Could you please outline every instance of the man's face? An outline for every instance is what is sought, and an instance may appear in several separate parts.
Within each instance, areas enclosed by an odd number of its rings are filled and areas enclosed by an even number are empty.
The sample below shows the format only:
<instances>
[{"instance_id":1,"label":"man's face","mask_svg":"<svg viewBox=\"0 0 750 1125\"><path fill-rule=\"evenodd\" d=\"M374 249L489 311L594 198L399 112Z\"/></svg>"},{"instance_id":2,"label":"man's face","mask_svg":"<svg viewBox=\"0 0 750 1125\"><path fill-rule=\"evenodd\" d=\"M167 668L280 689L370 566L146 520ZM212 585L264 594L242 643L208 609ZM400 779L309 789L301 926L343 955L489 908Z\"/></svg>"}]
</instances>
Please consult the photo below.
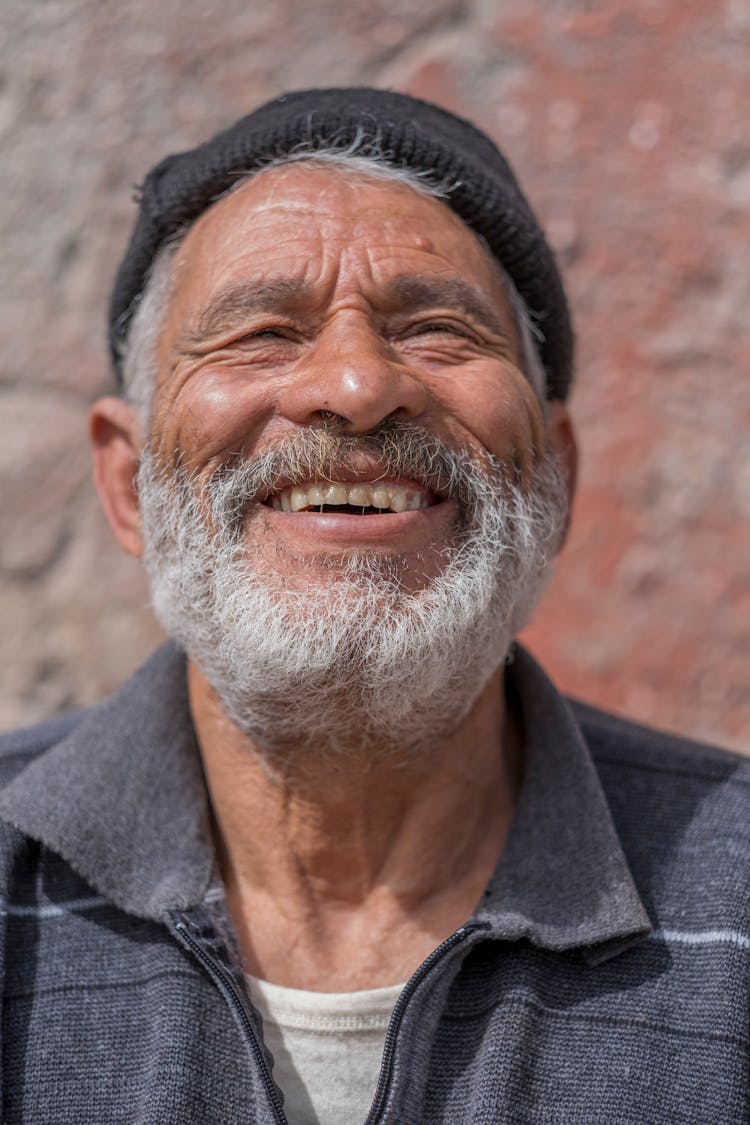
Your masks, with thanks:
<instances>
[{"instance_id":1,"label":"man's face","mask_svg":"<svg viewBox=\"0 0 750 1125\"><path fill-rule=\"evenodd\" d=\"M209 209L189 233L175 257L175 283L158 349L159 377L154 401L152 448L158 464L190 473L198 488L223 464L247 461L307 429L336 422L345 435L366 435L387 419L415 423L451 448L486 464L493 457L522 483L545 446L545 428L539 404L520 368L518 338L496 266L473 233L442 203L395 184L347 177L334 170L298 165L261 175ZM323 579L329 583L337 565L352 556L398 557L402 588L417 591L440 573L457 523L456 499L411 477L385 473L377 456L362 450L332 480L297 481L293 492L280 479L245 512L245 536L256 569L274 574L289 590Z\"/></svg>"},{"instance_id":2,"label":"man's face","mask_svg":"<svg viewBox=\"0 0 750 1125\"><path fill-rule=\"evenodd\" d=\"M568 498L556 455L562 428L546 419L519 365L518 339L496 267L477 239L445 205L402 186L306 165L264 173L209 209L185 238L173 261L174 281L159 344L151 433L138 474L139 535L131 483L134 439L125 404L107 399L94 410L100 492L122 543L137 552L143 543L155 608L166 630L181 643L234 722L280 766L303 746L425 752L459 724L499 667L516 631L527 619L562 534Z\"/></svg>"}]
</instances>

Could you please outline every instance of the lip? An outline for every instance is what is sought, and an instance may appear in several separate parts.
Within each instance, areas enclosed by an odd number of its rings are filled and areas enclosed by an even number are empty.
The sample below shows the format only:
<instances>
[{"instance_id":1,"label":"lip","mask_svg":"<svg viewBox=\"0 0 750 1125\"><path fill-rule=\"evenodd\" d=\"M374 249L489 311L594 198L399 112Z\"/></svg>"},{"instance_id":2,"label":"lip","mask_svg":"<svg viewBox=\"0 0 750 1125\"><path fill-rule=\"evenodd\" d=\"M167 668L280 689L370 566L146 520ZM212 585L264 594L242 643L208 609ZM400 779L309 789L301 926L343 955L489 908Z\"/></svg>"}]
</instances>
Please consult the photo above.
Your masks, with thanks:
<instances>
[{"instance_id":1,"label":"lip","mask_svg":"<svg viewBox=\"0 0 750 1125\"><path fill-rule=\"evenodd\" d=\"M439 541L444 543L449 536L456 515L456 505L453 500L437 500L427 508L399 513L387 512L362 516L350 513L303 511L292 513L279 511L264 504L256 505L256 513L273 532L288 540L296 542L301 548L324 550L329 547L356 549L360 547L379 548L403 553L427 548Z\"/></svg>"}]
</instances>

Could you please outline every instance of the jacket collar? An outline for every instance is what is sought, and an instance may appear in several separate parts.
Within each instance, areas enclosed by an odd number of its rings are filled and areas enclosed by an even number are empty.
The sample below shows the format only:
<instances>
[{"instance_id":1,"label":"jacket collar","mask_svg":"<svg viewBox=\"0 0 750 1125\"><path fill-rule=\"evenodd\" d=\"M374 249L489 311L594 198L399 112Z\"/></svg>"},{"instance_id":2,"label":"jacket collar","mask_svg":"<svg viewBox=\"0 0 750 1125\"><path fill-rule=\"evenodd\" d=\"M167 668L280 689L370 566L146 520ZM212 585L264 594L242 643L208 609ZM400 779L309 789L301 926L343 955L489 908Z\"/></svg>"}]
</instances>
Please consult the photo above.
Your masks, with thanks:
<instances>
[{"instance_id":1,"label":"jacket collar","mask_svg":"<svg viewBox=\"0 0 750 1125\"><path fill-rule=\"evenodd\" d=\"M36 759L0 795L0 815L63 857L87 882L117 906L134 915L159 920L170 908L186 908L202 899L212 879L214 864L205 787L188 705L184 658L170 643L157 651L118 692L87 712L68 736Z\"/></svg>"},{"instance_id":2,"label":"jacket collar","mask_svg":"<svg viewBox=\"0 0 750 1125\"><path fill-rule=\"evenodd\" d=\"M524 937L544 949L559 950L581 947L594 964L618 953L651 931L651 924L628 867L599 779L582 733L569 706L531 656L517 645L506 681L510 701L517 707L524 733L524 778L517 811L501 858L476 916L489 924L493 933L504 939Z\"/></svg>"},{"instance_id":3,"label":"jacket collar","mask_svg":"<svg viewBox=\"0 0 750 1125\"><path fill-rule=\"evenodd\" d=\"M0 795L0 815L57 853L106 898L132 915L161 920L169 909L186 909L201 902L216 877L205 786L187 698L184 656L170 643L158 651L115 695L89 711L68 736L33 761ZM597 946L590 959L605 959L651 927L636 890L585 742L568 705L528 654L519 648L508 671L508 690L518 706L525 734L525 774L519 805L503 856L475 917L499 939L523 938L551 950Z\"/></svg>"}]
</instances>

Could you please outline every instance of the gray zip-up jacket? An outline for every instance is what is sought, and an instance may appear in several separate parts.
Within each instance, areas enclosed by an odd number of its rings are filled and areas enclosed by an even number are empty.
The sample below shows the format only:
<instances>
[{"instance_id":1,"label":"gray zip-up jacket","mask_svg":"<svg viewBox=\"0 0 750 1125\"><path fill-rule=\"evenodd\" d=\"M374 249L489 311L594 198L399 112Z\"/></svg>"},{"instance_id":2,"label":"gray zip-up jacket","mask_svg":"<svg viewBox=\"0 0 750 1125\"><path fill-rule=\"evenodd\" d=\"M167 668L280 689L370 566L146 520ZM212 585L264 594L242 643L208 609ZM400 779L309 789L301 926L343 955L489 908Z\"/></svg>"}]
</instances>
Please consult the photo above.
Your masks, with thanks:
<instances>
[{"instance_id":1,"label":"gray zip-up jacket","mask_svg":"<svg viewBox=\"0 0 750 1125\"><path fill-rule=\"evenodd\" d=\"M474 915L424 962L404 989L391 1021L369 1123L603 1125L725 1124L748 1122L748 970L750 963L750 762L657 734L563 700L529 656L518 650L507 684L521 712L526 742L525 776L519 808L499 867ZM116 695L96 708L0 740L0 895L2 1121L9 1125L106 1125L111 1122L161 1125L241 1125L284 1122L283 1095L276 1087L258 1016L248 1001L215 869L201 768L187 705L183 657L167 645Z\"/></svg>"}]
</instances>

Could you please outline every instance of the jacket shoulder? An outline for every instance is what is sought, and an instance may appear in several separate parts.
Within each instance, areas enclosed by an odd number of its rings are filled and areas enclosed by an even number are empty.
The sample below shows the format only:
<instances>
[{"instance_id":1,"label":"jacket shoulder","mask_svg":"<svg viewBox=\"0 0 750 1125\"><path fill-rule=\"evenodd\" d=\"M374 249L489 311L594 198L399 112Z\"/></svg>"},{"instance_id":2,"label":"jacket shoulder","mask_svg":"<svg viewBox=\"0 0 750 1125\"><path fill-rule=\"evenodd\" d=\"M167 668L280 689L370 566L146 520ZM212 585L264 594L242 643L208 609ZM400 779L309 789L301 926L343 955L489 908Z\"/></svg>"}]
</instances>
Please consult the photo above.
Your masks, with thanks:
<instances>
[{"instance_id":1,"label":"jacket shoulder","mask_svg":"<svg viewBox=\"0 0 750 1125\"><path fill-rule=\"evenodd\" d=\"M732 777L741 782L750 783L750 758L722 748L665 732L601 710L576 700L569 700L571 707L596 764L619 764L626 768L655 772L674 777L687 776L699 781L703 778L708 783Z\"/></svg>"},{"instance_id":2,"label":"jacket shoulder","mask_svg":"<svg viewBox=\"0 0 750 1125\"><path fill-rule=\"evenodd\" d=\"M750 760L736 753L663 733L574 702L573 709L590 751L617 831L638 889L651 915L664 929L710 932L718 929L750 935Z\"/></svg>"},{"instance_id":3,"label":"jacket shoulder","mask_svg":"<svg viewBox=\"0 0 750 1125\"><path fill-rule=\"evenodd\" d=\"M81 721L87 713L87 709L78 709L55 717L35 725L0 734L0 788L4 787L33 760L64 739Z\"/></svg>"}]
</instances>

